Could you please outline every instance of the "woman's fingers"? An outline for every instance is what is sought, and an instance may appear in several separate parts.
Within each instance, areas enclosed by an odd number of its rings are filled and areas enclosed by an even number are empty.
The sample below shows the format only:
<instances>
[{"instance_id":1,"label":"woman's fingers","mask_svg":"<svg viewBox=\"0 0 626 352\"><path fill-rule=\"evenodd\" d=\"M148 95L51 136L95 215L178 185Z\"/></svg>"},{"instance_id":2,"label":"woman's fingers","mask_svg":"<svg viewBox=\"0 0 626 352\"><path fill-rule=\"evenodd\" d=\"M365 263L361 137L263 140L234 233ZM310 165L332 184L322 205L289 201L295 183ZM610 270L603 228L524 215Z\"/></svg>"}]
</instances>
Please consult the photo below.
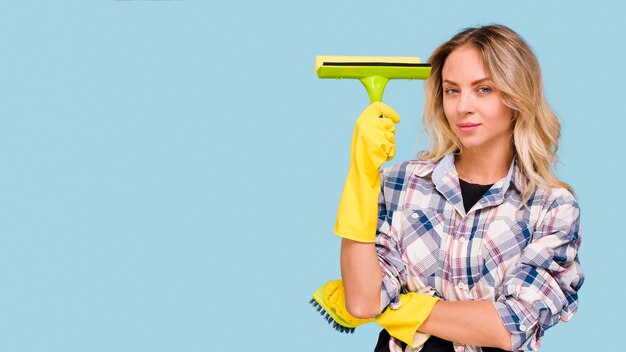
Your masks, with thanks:
<instances>
[{"instance_id":1,"label":"woman's fingers","mask_svg":"<svg viewBox=\"0 0 626 352\"><path fill-rule=\"evenodd\" d=\"M376 102L370 105L371 106L375 107L375 108L377 112L378 112L385 117L390 119L393 123L398 123L400 122L400 118L398 113L392 108L385 104L381 102Z\"/></svg>"}]
</instances>

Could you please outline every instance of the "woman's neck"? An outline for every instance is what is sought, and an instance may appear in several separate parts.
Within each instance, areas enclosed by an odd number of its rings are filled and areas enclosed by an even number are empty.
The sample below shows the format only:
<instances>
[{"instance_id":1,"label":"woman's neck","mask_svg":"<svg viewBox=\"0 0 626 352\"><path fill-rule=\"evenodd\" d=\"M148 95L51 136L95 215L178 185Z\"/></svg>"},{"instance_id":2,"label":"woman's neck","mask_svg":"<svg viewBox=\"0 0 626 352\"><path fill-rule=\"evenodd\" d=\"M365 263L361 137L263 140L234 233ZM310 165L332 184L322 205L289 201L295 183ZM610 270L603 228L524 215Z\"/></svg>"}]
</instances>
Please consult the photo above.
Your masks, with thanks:
<instances>
[{"instance_id":1,"label":"woman's neck","mask_svg":"<svg viewBox=\"0 0 626 352\"><path fill-rule=\"evenodd\" d=\"M506 176L513 158L513 148L502 148L500 149L492 149L488 151L476 149L466 149L456 156L455 163L455 167L460 178L468 182L480 184L493 184Z\"/></svg>"}]
</instances>

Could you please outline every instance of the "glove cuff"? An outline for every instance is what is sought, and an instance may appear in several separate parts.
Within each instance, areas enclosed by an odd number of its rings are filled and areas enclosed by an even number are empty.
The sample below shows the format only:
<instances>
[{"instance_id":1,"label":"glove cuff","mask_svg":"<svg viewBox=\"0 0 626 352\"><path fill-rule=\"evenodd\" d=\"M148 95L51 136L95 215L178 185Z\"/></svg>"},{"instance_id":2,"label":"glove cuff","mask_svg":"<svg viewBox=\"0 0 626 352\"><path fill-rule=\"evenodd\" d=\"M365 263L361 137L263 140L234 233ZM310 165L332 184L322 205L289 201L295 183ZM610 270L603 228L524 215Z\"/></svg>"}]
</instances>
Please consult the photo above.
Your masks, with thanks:
<instances>
[{"instance_id":1,"label":"glove cuff","mask_svg":"<svg viewBox=\"0 0 626 352\"><path fill-rule=\"evenodd\" d=\"M378 197L380 193L380 178L377 173L373 185L364 177L357 172L350 170L343 189L338 208L334 232L338 236L359 242L370 243L375 242L378 219Z\"/></svg>"},{"instance_id":2,"label":"glove cuff","mask_svg":"<svg viewBox=\"0 0 626 352\"><path fill-rule=\"evenodd\" d=\"M388 331L390 335L404 342L414 348L418 347L426 341L429 336L416 331L428 317L435 305L440 299L436 297L412 292L400 295L401 306L396 309L387 308L375 321Z\"/></svg>"}]
</instances>

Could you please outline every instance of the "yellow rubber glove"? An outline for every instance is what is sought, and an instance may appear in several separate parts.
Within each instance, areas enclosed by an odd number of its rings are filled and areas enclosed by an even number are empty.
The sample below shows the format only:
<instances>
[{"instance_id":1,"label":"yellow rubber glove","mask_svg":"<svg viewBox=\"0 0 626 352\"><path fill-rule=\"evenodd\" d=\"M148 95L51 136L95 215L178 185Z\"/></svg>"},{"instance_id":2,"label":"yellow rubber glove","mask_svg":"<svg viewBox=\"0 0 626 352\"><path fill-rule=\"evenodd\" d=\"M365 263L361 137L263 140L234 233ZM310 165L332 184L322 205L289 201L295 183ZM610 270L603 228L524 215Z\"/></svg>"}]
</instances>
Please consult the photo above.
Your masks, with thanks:
<instances>
[{"instance_id":1,"label":"yellow rubber glove","mask_svg":"<svg viewBox=\"0 0 626 352\"><path fill-rule=\"evenodd\" d=\"M354 328L360 325L374 321L374 319L361 319L353 317L347 310L345 306L345 291L342 280L334 280L328 282L315 291L311 303L316 303L319 312L322 308L323 310L322 314L326 313L327 315L326 319L330 322L334 323L333 327L342 332L353 332Z\"/></svg>"},{"instance_id":2,"label":"yellow rubber glove","mask_svg":"<svg viewBox=\"0 0 626 352\"><path fill-rule=\"evenodd\" d=\"M438 297L412 292L399 295L400 301L400 307L396 309L389 307L381 314L376 318L376 322L382 327L388 331L390 335L404 342L414 348L418 347L426 342L430 335L418 332L417 330L428 317L439 299Z\"/></svg>"},{"instance_id":3,"label":"yellow rubber glove","mask_svg":"<svg viewBox=\"0 0 626 352\"><path fill-rule=\"evenodd\" d=\"M413 348L417 348L426 342L430 335L416 331L429 315L439 298L423 294L412 292L400 295L400 303L398 308L394 309L388 308L376 318L362 319L352 317L345 307L345 290L341 279L328 282L319 288L313 295L312 303L316 303L319 310L327 314L327 320L333 323L334 328L343 332L353 332L355 327L374 321L387 330L390 335L406 343Z\"/></svg>"},{"instance_id":4,"label":"yellow rubber glove","mask_svg":"<svg viewBox=\"0 0 626 352\"><path fill-rule=\"evenodd\" d=\"M396 111L381 102L375 102L366 108L357 119L352 138L350 164L347 178L340 199L334 232L338 236L356 241L370 243L375 241L376 230L378 218L378 196L380 192L380 183L379 168L384 162L392 159L395 154L395 128L394 123L398 123L400 119Z\"/></svg>"}]
</instances>

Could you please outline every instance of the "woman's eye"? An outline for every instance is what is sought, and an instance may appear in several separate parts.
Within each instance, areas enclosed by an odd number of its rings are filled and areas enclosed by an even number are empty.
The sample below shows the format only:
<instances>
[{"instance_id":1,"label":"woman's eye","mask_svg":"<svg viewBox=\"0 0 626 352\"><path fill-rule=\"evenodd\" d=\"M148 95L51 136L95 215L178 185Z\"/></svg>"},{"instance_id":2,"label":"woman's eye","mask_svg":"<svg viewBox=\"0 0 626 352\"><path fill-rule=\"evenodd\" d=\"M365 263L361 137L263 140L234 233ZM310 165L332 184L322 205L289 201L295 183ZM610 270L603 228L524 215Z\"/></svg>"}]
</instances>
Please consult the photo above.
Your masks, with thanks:
<instances>
[{"instance_id":1,"label":"woman's eye","mask_svg":"<svg viewBox=\"0 0 626 352\"><path fill-rule=\"evenodd\" d=\"M443 90L445 91L444 92L449 95L457 93L457 90L452 88L447 88Z\"/></svg>"},{"instance_id":2,"label":"woman's eye","mask_svg":"<svg viewBox=\"0 0 626 352\"><path fill-rule=\"evenodd\" d=\"M485 86L486 87L480 87L478 88L479 92L483 94L489 93L493 90L489 87Z\"/></svg>"}]
</instances>

